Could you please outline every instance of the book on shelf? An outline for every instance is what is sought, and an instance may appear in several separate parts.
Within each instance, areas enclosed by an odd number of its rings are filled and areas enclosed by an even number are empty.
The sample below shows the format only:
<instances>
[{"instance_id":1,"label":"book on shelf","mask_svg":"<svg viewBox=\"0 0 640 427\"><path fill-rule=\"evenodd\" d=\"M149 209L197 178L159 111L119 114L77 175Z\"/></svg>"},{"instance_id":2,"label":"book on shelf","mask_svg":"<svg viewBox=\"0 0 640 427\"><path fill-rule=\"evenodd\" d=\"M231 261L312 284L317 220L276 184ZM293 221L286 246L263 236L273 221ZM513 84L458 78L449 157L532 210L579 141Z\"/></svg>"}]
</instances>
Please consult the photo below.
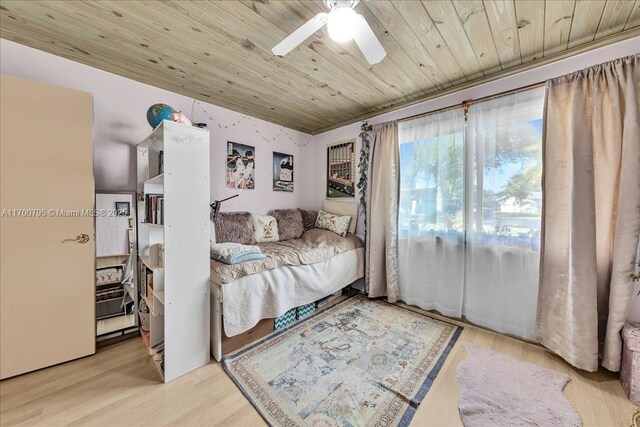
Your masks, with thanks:
<instances>
[{"instance_id":1,"label":"book on shelf","mask_svg":"<svg viewBox=\"0 0 640 427\"><path fill-rule=\"evenodd\" d=\"M145 194L145 222L151 224L163 225L164 217L164 205L163 200L164 198L162 194Z\"/></svg>"}]
</instances>

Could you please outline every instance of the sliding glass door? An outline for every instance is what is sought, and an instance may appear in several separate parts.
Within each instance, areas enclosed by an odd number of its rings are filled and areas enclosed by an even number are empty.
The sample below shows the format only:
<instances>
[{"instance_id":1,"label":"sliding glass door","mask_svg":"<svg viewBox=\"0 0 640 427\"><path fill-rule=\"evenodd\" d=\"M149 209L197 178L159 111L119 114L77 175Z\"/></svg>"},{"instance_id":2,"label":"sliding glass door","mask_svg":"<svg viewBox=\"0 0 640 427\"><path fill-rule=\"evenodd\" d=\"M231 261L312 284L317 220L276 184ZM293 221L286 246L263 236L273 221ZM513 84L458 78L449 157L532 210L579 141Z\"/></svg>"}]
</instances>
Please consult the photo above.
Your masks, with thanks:
<instances>
[{"instance_id":1,"label":"sliding glass door","mask_svg":"<svg viewBox=\"0 0 640 427\"><path fill-rule=\"evenodd\" d=\"M462 108L448 110L401 123L399 129L401 174L399 218L400 296L404 301L454 317L465 317L475 323L503 332L532 339L535 319L537 295L541 202L541 129L545 89L540 88L516 93L472 104L466 116Z\"/></svg>"}]
</instances>

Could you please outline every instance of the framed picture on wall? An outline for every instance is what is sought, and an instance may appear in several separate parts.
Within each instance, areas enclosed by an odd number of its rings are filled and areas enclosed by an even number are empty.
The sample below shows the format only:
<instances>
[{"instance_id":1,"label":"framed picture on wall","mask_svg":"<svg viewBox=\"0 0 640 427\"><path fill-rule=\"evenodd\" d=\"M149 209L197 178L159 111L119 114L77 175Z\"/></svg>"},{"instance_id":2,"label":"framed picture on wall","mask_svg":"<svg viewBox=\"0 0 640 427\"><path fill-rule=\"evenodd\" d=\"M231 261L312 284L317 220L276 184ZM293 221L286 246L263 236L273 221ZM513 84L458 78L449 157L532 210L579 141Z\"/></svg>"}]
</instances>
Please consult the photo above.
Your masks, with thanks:
<instances>
[{"instance_id":1,"label":"framed picture on wall","mask_svg":"<svg viewBox=\"0 0 640 427\"><path fill-rule=\"evenodd\" d=\"M327 198L355 197L355 139L345 141L327 146Z\"/></svg>"},{"instance_id":2,"label":"framed picture on wall","mask_svg":"<svg viewBox=\"0 0 640 427\"><path fill-rule=\"evenodd\" d=\"M124 217L130 216L130 202L115 202L116 206L117 217L118 216L126 216Z\"/></svg>"},{"instance_id":3,"label":"framed picture on wall","mask_svg":"<svg viewBox=\"0 0 640 427\"><path fill-rule=\"evenodd\" d=\"M242 189L255 189L255 147L228 141L227 146L227 154L226 177L227 188Z\"/></svg>"},{"instance_id":4,"label":"framed picture on wall","mask_svg":"<svg viewBox=\"0 0 640 427\"><path fill-rule=\"evenodd\" d=\"M294 156L273 151L273 191L294 192Z\"/></svg>"}]
</instances>

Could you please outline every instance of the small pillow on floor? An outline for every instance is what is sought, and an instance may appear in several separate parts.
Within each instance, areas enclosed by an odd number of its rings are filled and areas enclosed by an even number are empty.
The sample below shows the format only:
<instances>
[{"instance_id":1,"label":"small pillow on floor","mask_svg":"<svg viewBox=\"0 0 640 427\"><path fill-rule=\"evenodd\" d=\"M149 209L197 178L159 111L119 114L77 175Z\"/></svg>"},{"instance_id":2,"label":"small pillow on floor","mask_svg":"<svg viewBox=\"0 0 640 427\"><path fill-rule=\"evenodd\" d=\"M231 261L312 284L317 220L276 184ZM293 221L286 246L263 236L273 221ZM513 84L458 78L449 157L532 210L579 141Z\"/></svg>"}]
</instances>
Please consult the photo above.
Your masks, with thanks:
<instances>
[{"instance_id":1,"label":"small pillow on floor","mask_svg":"<svg viewBox=\"0 0 640 427\"><path fill-rule=\"evenodd\" d=\"M303 219L299 209L283 209L279 210L275 210L273 214L277 222L278 233L280 242L281 241L300 238L304 232Z\"/></svg>"},{"instance_id":2,"label":"small pillow on floor","mask_svg":"<svg viewBox=\"0 0 640 427\"><path fill-rule=\"evenodd\" d=\"M345 238L348 232L351 219L351 215L339 215L333 214L320 210L315 224L316 228L326 229L331 231Z\"/></svg>"},{"instance_id":3,"label":"small pillow on floor","mask_svg":"<svg viewBox=\"0 0 640 427\"><path fill-rule=\"evenodd\" d=\"M279 240L279 236L277 223L276 219L272 216L264 215L256 215L252 215L254 228L255 228L255 235L254 235L256 243L271 242L275 242Z\"/></svg>"}]
</instances>

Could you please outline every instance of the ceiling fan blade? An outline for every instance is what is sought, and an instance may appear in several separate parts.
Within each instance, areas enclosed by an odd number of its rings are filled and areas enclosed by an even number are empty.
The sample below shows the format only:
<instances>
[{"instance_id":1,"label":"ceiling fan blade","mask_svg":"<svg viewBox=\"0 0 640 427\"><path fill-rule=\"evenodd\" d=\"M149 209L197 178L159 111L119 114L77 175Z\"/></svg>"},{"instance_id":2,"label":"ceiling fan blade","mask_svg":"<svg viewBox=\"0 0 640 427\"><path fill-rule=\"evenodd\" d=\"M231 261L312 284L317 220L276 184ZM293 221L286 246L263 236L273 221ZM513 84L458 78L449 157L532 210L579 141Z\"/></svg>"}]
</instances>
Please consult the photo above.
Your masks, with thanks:
<instances>
[{"instance_id":1,"label":"ceiling fan blade","mask_svg":"<svg viewBox=\"0 0 640 427\"><path fill-rule=\"evenodd\" d=\"M287 54L297 46L326 24L328 19L328 14L323 12L316 15L283 40L272 49L273 55L282 56Z\"/></svg>"},{"instance_id":2,"label":"ceiling fan blade","mask_svg":"<svg viewBox=\"0 0 640 427\"><path fill-rule=\"evenodd\" d=\"M357 14L356 25L354 36L354 40L364 55L368 62L372 65L379 63L386 55L386 52L373 31L362 15Z\"/></svg>"}]
</instances>

